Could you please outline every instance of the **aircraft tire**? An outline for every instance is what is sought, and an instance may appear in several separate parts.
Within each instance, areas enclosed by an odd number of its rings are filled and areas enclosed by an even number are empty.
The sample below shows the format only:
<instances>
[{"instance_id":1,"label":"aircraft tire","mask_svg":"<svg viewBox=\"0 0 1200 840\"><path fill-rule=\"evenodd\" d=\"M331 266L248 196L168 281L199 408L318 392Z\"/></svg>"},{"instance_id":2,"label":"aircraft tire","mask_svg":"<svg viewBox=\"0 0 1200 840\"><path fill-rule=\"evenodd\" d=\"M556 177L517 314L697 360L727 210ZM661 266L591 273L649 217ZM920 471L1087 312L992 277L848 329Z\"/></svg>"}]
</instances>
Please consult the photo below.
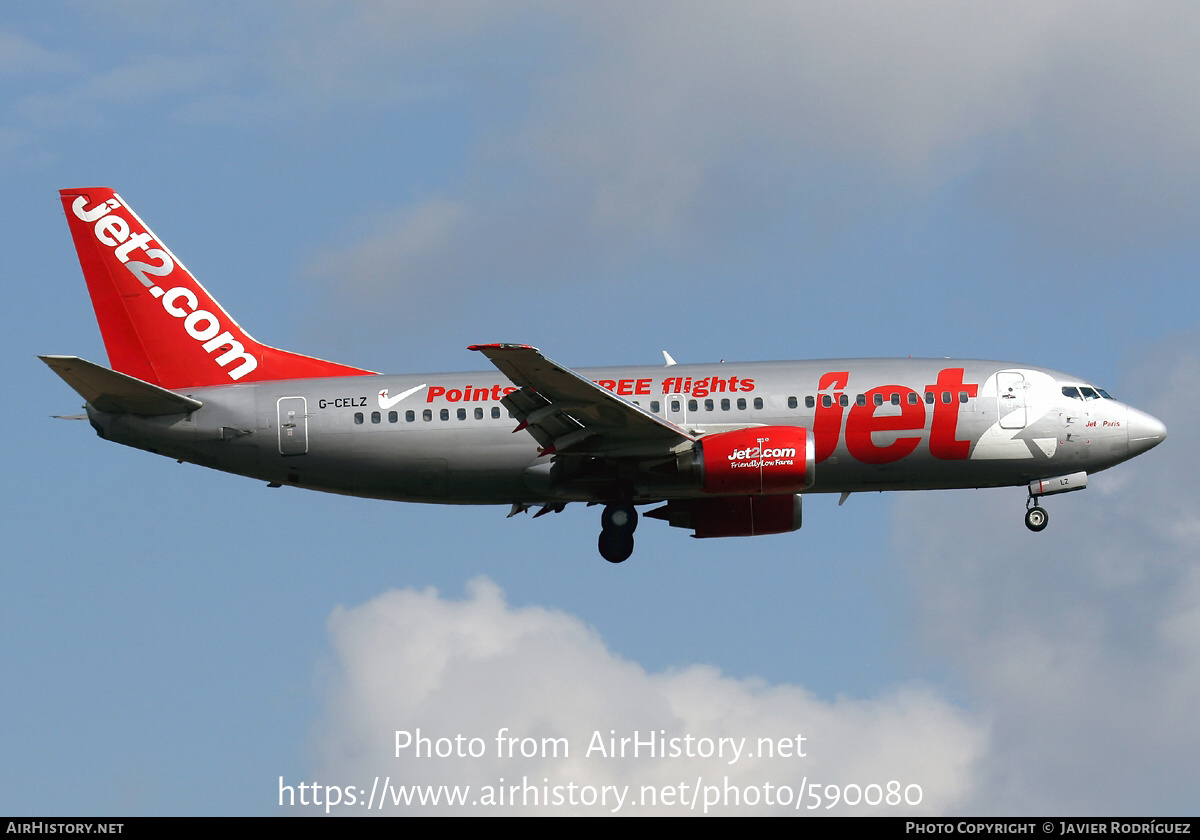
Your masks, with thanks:
<instances>
[{"instance_id":1,"label":"aircraft tire","mask_svg":"<svg viewBox=\"0 0 1200 840\"><path fill-rule=\"evenodd\" d=\"M609 504L604 509L602 516L602 530L607 531L624 531L632 535L637 526L638 520L638 515L635 507L630 504Z\"/></svg>"},{"instance_id":2,"label":"aircraft tire","mask_svg":"<svg viewBox=\"0 0 1200 840\"><path fill-rule=\"evenodd\" d=\"M615 564L623 562L631 556L634 548L634 540L632 532L624 532L617 530L605 530L599 535L598 544L599 552L604 559Z\"/></svg>"},{"instance_id":3,"label":"aircraft tire","mask_svg":"<svg viewBox=\"0 0 1200 840\"><path fill-rule=\"evenodd\" d=\"M1040 532L1046 528L1048 524L1048 514L1045 509L1038 507L1032 507L1027 510L1025 516L1025 524L1032 532Z\"/></svg>"}]
</instances>

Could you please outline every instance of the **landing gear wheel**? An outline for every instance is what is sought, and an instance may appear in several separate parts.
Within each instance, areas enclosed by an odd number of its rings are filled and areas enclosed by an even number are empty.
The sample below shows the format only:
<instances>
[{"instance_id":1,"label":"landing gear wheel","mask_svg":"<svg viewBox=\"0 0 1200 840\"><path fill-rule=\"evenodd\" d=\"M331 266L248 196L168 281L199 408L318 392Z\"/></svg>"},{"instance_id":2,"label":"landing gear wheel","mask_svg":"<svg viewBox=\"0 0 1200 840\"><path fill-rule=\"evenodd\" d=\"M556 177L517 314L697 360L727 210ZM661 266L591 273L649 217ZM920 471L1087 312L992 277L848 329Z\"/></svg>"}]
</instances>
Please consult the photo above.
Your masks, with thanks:
<instances>
[{"instance_id":1,"label":"landing gear wheel","mask_svg":"<svg viewBox=\"0 0 1200 840\"><path fill-rule=\"evenodd\" d=\"M1048 514L1045 509L1035 506L1028 509L1025 515L1025 524L1032 532L1040 532L1046 528L1048 524Z\"/></svg>"},{"instance_id":2,"label":"landing gear wheel","mask_svg":"<svg viewBox=\"0 0 1200 840\"><path fill-rule=\"evenodd\" d=\"M625 504L610 504L605 507L602 516L602 527L603 531L626 530L631 534L636 529L638 521L638 515L633 505Z\"/></svg>"},{"instance_id":3,"label":"landing gear wheel","mask_svg":"<svg viewBox=\"0 0 1200 840\"><path fill-rule=\"evenodd\" d=\"M598 543L599 552L604 559L613 564L624 562L632 554L634 547L634 540L632 532L605 529L599 536Z\"/></svg>"},{"instance_id":4,"label":"landing gear wheel","mask_svg":"<svg viewBox=\"0 0 1200 840\"><path fill-rule=\"evenodd\" d=\"M604 559L612 563L621 563L632 554L634 545L634 534L638 521L638 515L633 505L626 503L616 503L605 506L601 519L602 530L598 540L599 552Z\"/></svg>"}]
</instances>

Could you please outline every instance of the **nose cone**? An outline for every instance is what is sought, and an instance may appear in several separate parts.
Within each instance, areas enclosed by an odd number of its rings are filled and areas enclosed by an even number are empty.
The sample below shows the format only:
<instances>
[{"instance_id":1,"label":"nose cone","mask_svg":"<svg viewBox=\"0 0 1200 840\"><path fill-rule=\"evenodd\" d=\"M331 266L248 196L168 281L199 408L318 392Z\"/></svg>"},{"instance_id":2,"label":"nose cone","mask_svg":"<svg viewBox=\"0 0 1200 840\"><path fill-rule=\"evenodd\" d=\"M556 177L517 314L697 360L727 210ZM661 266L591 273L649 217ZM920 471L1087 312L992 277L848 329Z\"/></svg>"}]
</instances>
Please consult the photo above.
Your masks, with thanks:
<instances>
[{"instance_id":1,"label":"nose cone","mask_svg":"<svg viewBox=\"0 0 1200 840\"><path fill-rule=\"evenodd\" d=\"M1130 407L1128 411L1128 439L1129 453L1131 457L1147 451L1160 443L1166 438L1167 432L1165 425L1156 418L1144 412Z\"/></svg>"}]
</instances>

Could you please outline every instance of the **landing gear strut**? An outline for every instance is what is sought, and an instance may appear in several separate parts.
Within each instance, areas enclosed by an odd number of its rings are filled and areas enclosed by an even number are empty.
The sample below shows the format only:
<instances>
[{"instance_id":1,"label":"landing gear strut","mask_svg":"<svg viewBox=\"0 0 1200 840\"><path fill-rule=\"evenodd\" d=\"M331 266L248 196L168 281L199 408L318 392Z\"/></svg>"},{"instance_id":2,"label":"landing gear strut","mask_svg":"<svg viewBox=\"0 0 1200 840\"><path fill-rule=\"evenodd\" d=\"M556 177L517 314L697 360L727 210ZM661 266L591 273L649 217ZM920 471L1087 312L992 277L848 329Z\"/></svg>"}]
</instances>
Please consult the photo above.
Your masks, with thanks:
<instances>
[{"instance_id":1,"label":"landing gear strut","mask_svg":"<svg viewBox=\"0 0 1200 840\"><path fill-rule=\"evenodd\" d=\"M598 546L601 556L610 563L621 563L632 554L634 546L634 533L638 520L638 515L633 505L624 502L606 505L602 514L602 530L598 540Z\"/></svg>"},{"instance_id":2,"label":"landing gear strut","mask_svg":"<svg viewBox=\"0 0 1200 840\"><path fill-rule=\"evenodd\" d=\"M1039 532L1045 529L1048 524L1048 512L1044 509L1040 507L1038 497L1031 495L1027 503L1027 510L1025 516L1025 524L1032 532Z\"/></svg>"},{"instance_id":3,"label":"landing gear strut","mask_svg":"<svg viewBox=\"0 0 1200 840\"><path fill-rule=\"evenodd\" d=\"M1040 497L1085 489L1087 485L1087 472L1080 471L1071 474L1033 480L1029 484L1029 494L1025 519L1026 526L1033 532L1039 532L1045 529L1048 523L1048 514L1040 505Z\"/></svg>"}]
</instances>

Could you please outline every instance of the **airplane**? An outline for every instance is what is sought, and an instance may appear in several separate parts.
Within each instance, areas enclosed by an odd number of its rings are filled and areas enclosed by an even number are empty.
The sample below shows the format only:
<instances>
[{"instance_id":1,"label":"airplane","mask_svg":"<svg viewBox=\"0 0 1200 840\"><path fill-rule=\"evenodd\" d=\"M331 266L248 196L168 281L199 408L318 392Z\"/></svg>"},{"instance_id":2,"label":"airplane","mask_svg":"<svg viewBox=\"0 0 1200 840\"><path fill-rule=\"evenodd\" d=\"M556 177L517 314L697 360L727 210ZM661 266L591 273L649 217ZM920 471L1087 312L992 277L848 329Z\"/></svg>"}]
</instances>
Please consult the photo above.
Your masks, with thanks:
<instances>
[{"instance_id":1,"label":"airplane","mask_svg":"<svg viewBox=\"0 0 1200 840\"><path fill-rule=\"evenodd\" d=\"M86 417L101 438L180 460L285 486L397 501L510 506L509 516L538 507L535 518L575 502L602 505L599 553L616 564L632 555L639 506L658 505L643 514L707 538L786 533L800 528L805 494L854 492L1019 486L1027 489L1025 524L1037 533L1048 525L1044 496L1085 489L1089 475L1135 457L1165 440L1165 425L1077 376L1015 363L956 359L849 359L679 365L664 351L664 365L570 370L523 343L472 344L495 367L487 372L386 375L262 345L244 331L112 188L62 189L61 198L111 367L68 355L39 357L86 401Z\"/></svg>"}]
</instances>

